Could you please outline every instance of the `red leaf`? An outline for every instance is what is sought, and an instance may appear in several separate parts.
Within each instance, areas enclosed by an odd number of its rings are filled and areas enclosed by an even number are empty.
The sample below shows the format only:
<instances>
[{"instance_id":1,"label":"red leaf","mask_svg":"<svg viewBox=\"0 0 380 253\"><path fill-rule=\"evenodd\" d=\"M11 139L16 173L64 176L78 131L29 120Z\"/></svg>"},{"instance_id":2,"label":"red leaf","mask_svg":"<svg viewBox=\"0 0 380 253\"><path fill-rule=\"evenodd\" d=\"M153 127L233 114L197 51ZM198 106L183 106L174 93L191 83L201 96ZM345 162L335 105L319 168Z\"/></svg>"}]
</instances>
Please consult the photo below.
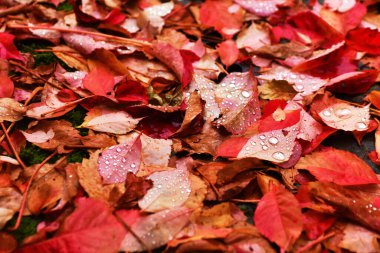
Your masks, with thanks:
<instances>
[{"instance_id":1,"label":"red leaf","mask_svg":"<svg viewBox=\"0 0 380 253\"><path fill-rule=\"evenodd\" d=\"M17 251L19 253L46 252L72 252L93 253L116 252L118 251L121 243L126 232L122 226L113 215L111 211L105 203L93 199L85 198L79 198L77 204L77 208L65 221L62 228L55 237L41 242L24 247Z\"/></svg>"},{"instance_id":2,"label":"red leaf","mask_svg":"<svg viewBox=\"0 0 380 253\"><path fill-rule=\"evenodd\" d=\"M217 152L217 156L230 157L237 157L239 153L249 139L250 138L245 138L242 137L238 138L231 138L223 142L218 148Z\"/></svg>"},{"instance_id":3,"label":"red leaf","mask_svg":"<svg viewBox=\"0 0 380 253\"><path fill-rule=\"evenodd\" d=\"M302 231L302 227L303 223L301 210L298 202L294 195L282 187L274 187L272 190L265 194L260 201L254 214L254 221L256 226L260 233L278 245L284 250L293 244L300 235Z\"/></svg>"},{"instance_id":4,"label":"red leaf","mask_svg":"<svg viewBox=\"0 0 380 253\"><path fill-rule=\"evenodd\" d=\"M378 70L365 70L358 72L352 72L344 74L330 80L326 86L329 91L346 94L358 94L365 93L375 82L378 76Z\"/></svg>"},{"instance_id":5,"label":"red leaf","mask_svg":"<svg viewBox=\"0 0 380 253\"><path fill-rule=\"evenodd\" d=\"M203 3L200 9L200 19L202 24L213 27L226 38L231 38L234 34L238 32L243 22L244 13L240 7L236 5L237 8L230 9L234 3L232 1L224 0L223 1L217 0L208 0L204 3Z\"/></svg>"},{"instance_id":6,"label":"red leaf","mask_svg":"<svg viewBox=\"0 0 380 253\"><path fill-rule=\"evenodd\" d=\"M90 91L94 94L97 95L108 96L112 95L115 83L113 74L105 66L98 64L92 71L87 74L83 80L83 87Z\"/></svg>"},{"instance_id":7,"label":"red leaf","mask_svg":"<svg viewBox=\"0 0 380 253\"><path fill-rule=\"evenodd\" d=\"M113 9L106 17L104 21L109 24L116 25L121 23L126 19L126 15L123 13L118 9Z\"/></svg>"},{"instance_id":8,"label":"red leaf","mask_svg":"<svg viewBox=\"0 0 380 253\"><path fill-rule=\"evenodd\" d=\"M355 155L349 152L332 148L326 148L315 152L300 159L300 161L296 164L295 168L300 169L306 169L317 178L320 182L333 182L340 185L354 185L373 184L380 183L376 175L371 168L365 162Z\"/></svg>"},{"instance_id":9,"label":"red leaf","mask_svg":"<svg viewBox=\"0 0 380 253\"><path fill-rule=\"evenodd\" d=\"M317 15L310 11L305 11L307 12L302 12L295 15L291 17L286 22L291 25L295 29L297 33L300 33L309 37L313 44L319 45L323 48L328 48L340 42L344 39L342 34L337 31Z\"/></svg>"},{"instance_id":10,"label":"red leaf","mask_svg":"<svg viewBox=\"0 0 380 253\"><path fill-rule=\"evenodd\" d=\"M14 90L14 86L13 82L8 76L8 75L7 71L0 71L1 84L0 87L0 98L9 97L9 98L12 97Z\"/></svg>"},{"instance_id":11,"label":"red leaf","mask_svg":"<svg viewBox=\"0 0 380 253\"><path fill-rule=\"evenodd\" d=\"M365 100L369 101L372 104L377 108L380 109L380 91L374 90L370 92L365 98Z\"/></svg>"},{"instance_id":12,"label":"red leaf","mask_svg":"<svg viewBox=\"0 0 380 253\"><path fill-rule=\"evenodd\" d=\"M142 102L143 104L147 104L148 100L147 89L138 82L136 81L129 80L124 82L118 86L117 87L115 96L118 101L125 102Z\"/></svg>"},{"instance_id":13,"label":"red leaf","mask_svg":"<svg viewBox=\"0 0 380 253\"><path fill-rule=\"evenodd\" d=\"M135 173L139 170L141 161L141 152L142 146L140 136L136 138L131 138L128 143L121 144L114 146L112 146L102 152L100 157L98 161L98 170L103 179L103 182L107 184L124 182L126 179L128 171Z\"/></svg>"},{"instance_id":14,"label":"red leaf","mask_svg":"<svg viewBox=\"0 0 380 253\"><path fill-rule=\"evenodd\" d=\"M71 102L79 98L77 96L72 90L68 89L62 89L57 93L57 97L59 100L60 101L65 103L67 102Z\"/></svg>"},{"instance_id":15,"label":"red leaf","mask_svg":"<svg viewBox=\"0 0 380 253\"><path fill-rule=\"evenodd\" d=\"M3 32L4 33L0 33L0 58L3 59L10 59L23 60L23 59L19 52L13 43L15 36L11 34Z\"/></svg>"},{"instance_id":16,"label":"red leaf","mask_svg":"<svg viewBox=\"0 0 380 253\"><path fill-rule=\"evenodd\" d=\"M333 46L317 56L309 59L293 67L293 71L301 72L309 75L318 77L323 78L332 78L342 74L355 71L357 69L356 52L340 43Z\"/></svg>"},{"instance_id":17,"label":"red leaf","mask_svg":"<svg viewBox=\"0 0 380 253\"><path fill-rule=\"evenodd\" d=\"M224 64L228 67L233 64L235 63L239 56L239 51L234 41L232 40L228 40L221 43L217 46L217 50L221 60L223 64Z\"/></svg>"},{"instance_id":18,"label":"red leaf","mask_svg":"<svg viewBox=\"0 0 380 253\"><path fill-rule=\"evenodd\" d=\"M380 32L376 30L373 30L369 28L359 28L349 32L346 39L347 44L357 51L361 51L366 52L370 54L376 55L380 55Z\"/></svg>"},{"instance_id":19,"label":"red leaf","mask_svg":"<svg viewBox=\"0 0 380 253\"><path fill-rule=\"evenodd\" d=\"M179 50L175 48L168 43L160 41L155 41L152 46L152 54L162 62L168 66L176 75L181 82L183 88L189 84L192 79L193 71L192 62L199 59L195 54L190 51L184 50Z\"/></svg>"},{"instance_id":20,"label":"red leaf","mask_svg":"<svg viewBox=\"0 0 380 253\"><path fill-rule=\"evenodd\" d=\"M309 210L304 213L303 212L304 229L309 239L314 240L318 238L320 236L329 228L334 224L336 219L333 217L329 215L312 210Z\"/></svg>"},{"instance_id":21,"label":"red leaf","mask_svg":"<svg viewBox=\"0 0 380 253\"><path fill-rule=\"evenodd\" d=\"M274 130L283 129L288 127L294 125L300 121L300 110L294 110L290 111L284 111L285 113L285 119L283 120L278 121L272 117L273 114L265 118L260 120L259 126L258 128L260 132L268 132Z\"/></svg>"}]
</instances>

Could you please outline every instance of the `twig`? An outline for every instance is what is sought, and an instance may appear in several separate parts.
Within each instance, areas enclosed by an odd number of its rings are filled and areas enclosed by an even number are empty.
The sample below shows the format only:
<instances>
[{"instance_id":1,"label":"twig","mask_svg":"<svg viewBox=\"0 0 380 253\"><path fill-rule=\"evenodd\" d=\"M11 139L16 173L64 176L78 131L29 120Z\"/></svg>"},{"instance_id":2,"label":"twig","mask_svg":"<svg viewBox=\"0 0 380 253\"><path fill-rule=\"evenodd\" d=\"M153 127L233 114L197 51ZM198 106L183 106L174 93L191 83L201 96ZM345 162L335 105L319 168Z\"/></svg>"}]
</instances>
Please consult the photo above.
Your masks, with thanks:
<instances>
[{"instance_id":1,"label":"twig","mask_svg":"<svg viewBox=\"0 0 380 253\"><path fill-rule=\"evenodd\" d=\"M14 146L13 145L12 141L9 136L8 131L5 126L3 122L0 122L1 127L4 133L6 139L16 159L19 163L23 169L24 170L26 170L26 167L19 155Z\"/></svg>"},{"instance_id":2,"label":"twig","mask_svg":"<svg viewBox=\"0 0 380 253\"><path fill-rule=\"evenodd\" d=\"M81 98L77 100L70 102L62 106L63 107L56 108L52 110L41 114L41 117L45 117L46 115L50 114L64 110L68 107L79 104L79 103L88 98L93 97L93 95L85 98Z\"/></svg>"},{"instance_id":3,"label":"twig","mask_svg":"<svg viewBox=\"0 0 380 253\"><path fill-rule=\"evenodd\" d=\"M231 201L241 203L257 203L261 200L257 199L251 199L253 200L249 199L245 200L246 199L231 199Z\"/></svg>"},{"instance_id":4,"label":"twig","mask_svg":"<svg viewBox=\"0 0 380 253\"><path fill-rule=\"evenodd\" d=\"M12 231L19 229L18 228L20 224L26 204L27 196L33 180L39 171L51 158L57 154L57 150L56 149L53 153L43 160L35 170L29 180L26 188L23 194L21 205L18 215L15 225L11 228L8 229Z\"/></svg>"},{"instance_id":5,"label":"twig","mask_svg":"<svg viewBox=\"0 0 380 253\"><path fill-rule=\"evenodd\" d=\"M79 30L62 28L55 27L33 26L20 25L14 24L8 25L9 28L16 29L35 29L52 30L61 32L66 33L72 33L89 35L102 37L110 40L117 41L120 43L143 47L144 46L149 46L153 45L149 42L135 39L127 38L96 32L87 31L83 30Z\"/></svg>"},{"instance_id":6,"label":"twig","mask_svg":"<svg viewBox=\"0 0 380 253\"><path fill-rule=\"evenodd\" d=\"M320 237L315 240L304 246L299 249L298 249L297 253L301 253L306 251L308 250L317 244L335 235L335 232L332 232L328 234Z\"/></svg>"}]
</instances>

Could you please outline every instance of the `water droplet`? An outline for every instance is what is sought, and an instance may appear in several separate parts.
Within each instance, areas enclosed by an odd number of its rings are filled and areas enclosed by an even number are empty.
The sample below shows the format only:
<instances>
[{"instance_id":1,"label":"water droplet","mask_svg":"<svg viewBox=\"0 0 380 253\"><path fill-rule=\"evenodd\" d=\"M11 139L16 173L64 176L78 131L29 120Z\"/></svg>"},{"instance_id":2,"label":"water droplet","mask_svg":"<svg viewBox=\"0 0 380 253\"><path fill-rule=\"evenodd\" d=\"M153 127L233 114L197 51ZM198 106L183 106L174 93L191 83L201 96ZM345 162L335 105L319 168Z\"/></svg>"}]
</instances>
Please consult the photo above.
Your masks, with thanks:
<instances>
[{"instance_id":1,"label":"water droplet","mask_svg":"<svg viewBox=\"0 0 380 253\"><path fill-rule=\"evenodd\" d=\"M158 183L157 188L161 189L163 187L161 186L163 185L159 184Z\"/></svg>"},{"instance_id":2,"label":"water droplet","mask_svg":"<svg viewBox=\"0 0 380 253\"><path fill-rule=\"evenodd\" d=\"M135 168L136 166L133 162L130 166L130 167Z\"/></svg>"},{"instance_id":3,"label":"water droplet","mask_svg":"<svg viewBox=\"0 0 380 253\"><path fill-rule=\"evenodd\" d=\"M302 84L298 84L296 85L295 86L296 90L300 91L304 89L304 86Z\"/></svg>"},{"instance_id":4,"label":"water droplet","mask_svg":"<svg viewBox=\"0 0 380 253\"><path fill-rule=\"evenodd\" d=\"M269 138L268 142L273 145L275 145L279 142L277 138L276 137L273 137Z\"/></svg>"},{"instance_id":5,"label":"water droplet","mask_svg":"<svg viewBox=\"0 0 380 253\"><path fill-rule=\"evenodd\" d=\"M242 91L241 95L246 98L249 98L250 96L250 92L246 91Z\"/></svg>"},{"instance_id":6,"label":"water droplet","mask_svg":"<svg viewBox=\"0 0 380 253\"><path fill-rule=\"evenodd\" d=\"M367 129L367 125L363 122L360 122L356 123L356 126L357 130L363 130Z\"/></svg>"},{"instance_id":7,"label":"water droplet","mask_svg":"<svg viewBox=\"0 0 380 253\"><path fill-rule=\"evenodd\" d=\"M258 137L262 140L264 140L266 138L265 135L261 135Z\"/></svg>"},{"instance_id":8,"label":"water droplet","mask_svg":"<svg viewBox=\"0 0 380 253\"><path fill-rule=\"evenodd\" d=\"M109 165L107 164L111 163L109 161L105 161L105 164Z\"/></svg>"},{"instance_id":9,"label":"water droplet","mask_svg":"<svg viewBox=\"0 0 380 253\"><path fill-rule=\"evenodd\" d=\"M285 155L281 152L276 152L272 154L272 157L277 160L281 161L285 160Z\"/></svg>"},{"instance_id":10,"label":"water droplet","mask_svg":"<svg viewBox=\"0 0 380 253\"><path fill-rule=\"evenodd\" d=\"M347 116L351 114L351 110L347 108L341 108L343 109L339 109L335 111L335 113L338 117L342 117Z\"/></svg>"},{"instance_id":11,"label":"water droplet","mask_svg":"<svg viewBox=\"0 0 380 253\"><path fill-rule=\"evenodd\" d=\"M121 152L122 151L121 148L118 147L116 150L117 152Z\"/></svg>"},{"instance_id":12,"label":"water droplet","mask_svg":"<svg viewBox=\"0 0 380 253\"><path fill-rule=\"evenodd\" d=\"M268 146L264 145L262 147L263 150L268 150Z\"/></svg>"},{"instance_id":13,"label":"water droplet","mask_svg":"<svg viewBox=\"0 0 380 253\"><path fill-rule=\"evenodd\" d=\"M323 111L322 114L327 117L330 117L331 115L331 111L328 109L327 109Z\"/></svg>"}]
</instances>

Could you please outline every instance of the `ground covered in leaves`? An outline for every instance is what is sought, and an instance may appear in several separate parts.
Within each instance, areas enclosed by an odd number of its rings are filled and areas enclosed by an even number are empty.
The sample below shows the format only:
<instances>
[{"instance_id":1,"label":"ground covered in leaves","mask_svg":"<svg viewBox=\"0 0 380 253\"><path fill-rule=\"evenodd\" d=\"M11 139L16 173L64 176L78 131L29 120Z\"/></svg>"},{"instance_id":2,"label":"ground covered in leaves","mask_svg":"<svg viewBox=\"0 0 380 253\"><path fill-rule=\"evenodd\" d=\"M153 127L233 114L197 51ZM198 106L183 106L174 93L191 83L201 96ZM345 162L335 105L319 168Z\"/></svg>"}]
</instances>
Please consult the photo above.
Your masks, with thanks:
<instances>
[{"instance_id":1,"label":"ground covered in leaves","mask_svg":"<svg viewBox=\"0 0 380 253\"><path fill-rule=\"evenodd\" d=\"M380 92L377 88L380 60L380 6L376 0L327 0L323 1L269 0L208 0L204 1L112 0L3 0L0 4L0 252L39 252L102 253L123 252L324 252L380 252L380 178L376 173L380 160ZM348 145L351 139L357 143ZM362 141L371 145L362 146Z\"/></svg>"}]
</instances>

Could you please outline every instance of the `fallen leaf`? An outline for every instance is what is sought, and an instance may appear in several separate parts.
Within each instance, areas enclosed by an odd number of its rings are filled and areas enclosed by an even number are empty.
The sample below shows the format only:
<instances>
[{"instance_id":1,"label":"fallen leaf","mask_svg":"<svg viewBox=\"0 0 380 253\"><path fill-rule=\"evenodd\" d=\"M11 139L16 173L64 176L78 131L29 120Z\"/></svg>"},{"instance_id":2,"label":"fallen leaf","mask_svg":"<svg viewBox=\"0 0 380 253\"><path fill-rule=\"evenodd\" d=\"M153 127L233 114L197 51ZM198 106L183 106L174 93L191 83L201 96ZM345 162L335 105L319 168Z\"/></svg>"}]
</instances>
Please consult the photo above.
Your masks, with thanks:
<instances>
[{"instance_id":1,"label":"fallen leaf","mask_svg":"<svg viewBox=\"0 0 380 253\"><path fill-rule=\"evenodd\" d=\"M98 163L98 169L99 173L103 179L103 182L107 184L118 183L124 182L126 178L128 172L136 173L140 169L141 159L141 152L142 146L139 134L137 137L132 139L127 143L112 146L104 150L99 158Z\"/></svg>"},{"instance_id":2,"label":"fallen leaf","mask_svg":"<svg viewBox=\"0 0 380 253\"><path fill-rule=\"evenodd\" d=\"M120 250L132 252L150 250L154 249L166 244L169 241L176 237L176 236L189 222L189 218L191 214L190 210L186 208L175 208L166 210L150 215L139 217L138 219L130 217L132 211L119 211L118 215L127 223L134 234L128 232L121 244ZM143 245L136 239L136 235L144 243Z\"/></svg>"},{"instance_id":3,"label":"fallen leaf","mask_svg":"<svg viewBox=\"0 0 380 253\"><path fill-rule=\"evenodd\" d=\"M216 121L217 125L226 127L225 128L233 134L243 134L247 128L261 116L260 108L258 99L257 82L255 78L248 72L243 73L232 73L225 77L217 87L215 92L216 100L222 113L222 117Z\"/></svg>"},{"instance_id":4,"label":"fallen leaf","mask_svg":"<svg viewBox=\"0 0 380 253\"><path fill-rule=\"evenodd\" d=\"M81 126L82 127L88 128L96 131L117 134L125 134L129 132L135 128L139 120L133 118L126 112L118 110L110 109L103 107L93 107L87 114Z\"/></svg>"},{"instance_id":5,"label":"fallen leaf","mask_svg":"<svg viewBox=\"0 0 380 253\"><path fill-rule=\"evenodd\" d=\"M351 224L348 224L343 231L344 235L343 240L339 243L339 247L354 252L362 253L367 252L376 252L380 251L380 246L378 242L379 235L371 231L359 226Z\"/></svg>"},{"instance_id":6,"label":"fallen leaf","mask_svg":"<svg viewBox=\"0 0 380 253\"><path fill-rule=\"evenodd\" d=\"M370 167L362 160L355 155L349 152L332 148L325 148L319 151L316 151L300 159L294 168L299 169L306 169L318 179L323 182L333 182L342 185L354 185L371 184L380 183L376 175Z\"/></svg>"},{"instance_id":7,"label":"fallen leaf","mask_svg":"<svg viewBox=\"0 0 380 253\"><path fill-rule=\"evenodd\" d=\"M191 191L191 182L189 178L189 172L187 167L185 161L179 160L177 163L177 168L173 170L164 171L152 173L150 176L146 178L153 181L153 187L149 189L147 193L138 203L140 208L145 211L150 212L155 212L160 211L166 209L175 208L180 206L187 201L190 195Z\"/></svg>"},{"instance_id":8,"label":"fallen leaf","mask_svg":"<svg viewBox=\"0 0 380 253\"><path fill-rule=\"evenodd\" d=\"M99 157L100 152L99 150L90 155L89 159L83 159L82 166L79 166L77 170L78 175L80 184L91 198L107 202L114 203L118 200L116 199L121 196L124 192L122 185L118 184L109 184L105 185L102 183L102 179L97 169L98 164L97 164Z\"/></svg>"},{"instance_id":9,"label":"fallen leaf","mask_svg":"<svg viewBox=\"0 0 380 253\"><path fill-rule=\"evenodd\" d=\"M25 114L26 110L24 106L13 99L11 98L0 98L0 122L6 121L15 122L21 120Z\"/></svg>"},{"instance_id":10,"label":"fallen leaf","mask_svg":"<svg viewBox=\"0 0 380 253\"><path fill-rule=\"evenodd\" d=\"M62 250L72 252L78 251L85 252L117 252L125 234L126 233L123 227L112 214L112 213L108 206L103 202L87 198L81 198L77 200L77 208L71 215L67 217L60 231L53 238L25 246L16 252L39 252L44 251L49 252Z\"/></svg>"},{"instance_id":11,"label":"fallen leaf","mask_svg":"<svg viewBox=\"0 0 380 253\"><path fill-rule=\"evenodd\" d=\"M289 192L282 187L274 187L270 192L266 193L260 201L254 214L254 221L259 232L272 241L281 247L282 250L285 250L291 246L301 234L303 222L302 221L302 214L297 199Z\"/></svg>"},{"instance_id":12,"label":"fallen leaf","mask_svg":"<svg viewBox=\"0 0 380 253\"><path fill-rule=\"evenodd\" d=\"M21 204L22 196L17 190L11 187L3 187L5 188L0 188L0 202L1 206L0 215L0 228L3 229L6 224L20 208Z\"/></svg>"}]
</instances>

